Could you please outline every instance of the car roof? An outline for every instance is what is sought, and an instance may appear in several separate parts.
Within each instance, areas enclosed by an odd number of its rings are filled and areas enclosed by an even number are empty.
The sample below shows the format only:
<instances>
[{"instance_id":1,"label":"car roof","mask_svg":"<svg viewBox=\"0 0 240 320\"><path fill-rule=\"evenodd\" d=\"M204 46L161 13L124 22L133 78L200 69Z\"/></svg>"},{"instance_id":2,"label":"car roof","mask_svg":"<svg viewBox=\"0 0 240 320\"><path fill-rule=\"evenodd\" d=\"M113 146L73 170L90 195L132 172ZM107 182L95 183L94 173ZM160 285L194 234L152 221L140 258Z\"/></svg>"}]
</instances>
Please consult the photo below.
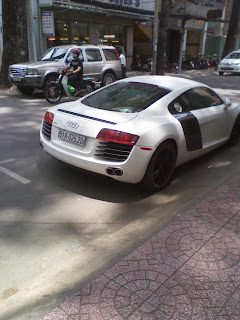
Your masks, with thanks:
<instances>
[{"instance_id":1,"label":"car roof","mask_svg":"<svg viewBox=\"0 0 240 320\"><path fill-rule=\"evenodd\" d=\"M182 88L201 86L208 87L208 86L202 83L192 80L179 77L152 75L148 76L138 76L125 79L129 82L136 82L150 84L165 88L171 91L177 90Z\"/></svg>"},{"instance_id":2,"label":"car roof","mask_svg":"<svg viewBox=\"0 0 240 320\"><path fill-rule=\"evenodd\" d=\"M76 44L71 44L67 45L63 45L55 46L48 49L57 48L72 48L79 47L94 48L111 49L115 49L115 47L113 46L108 45L104 45L98 44L100 45L90 44L84 44L80 45Z\"/></svg>"}]
</instances>

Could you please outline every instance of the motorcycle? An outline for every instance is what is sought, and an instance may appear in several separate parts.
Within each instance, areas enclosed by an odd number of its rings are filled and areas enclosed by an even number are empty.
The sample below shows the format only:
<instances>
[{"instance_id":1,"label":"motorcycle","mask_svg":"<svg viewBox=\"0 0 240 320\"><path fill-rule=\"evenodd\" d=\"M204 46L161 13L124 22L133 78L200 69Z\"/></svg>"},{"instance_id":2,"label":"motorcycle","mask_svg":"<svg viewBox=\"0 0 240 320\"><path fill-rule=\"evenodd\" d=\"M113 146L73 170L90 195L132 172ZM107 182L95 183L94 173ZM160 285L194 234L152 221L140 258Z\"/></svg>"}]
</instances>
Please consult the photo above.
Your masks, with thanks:
<instances>
[{"instance_id":1,"label":"motorcycle","mask_svg":"<svg viewBox=\"0 0 240 320\"><path fill-rule=\"evenodd\" d=\"M78 98L82 97L87 94L91 93L95 88L95 84L94 79L90 78L85 78L81 81L80 82L76 81L77 85L77 89L73 87L68 84L68 72L64 70L62 70L57 80L53 82L50 83L46 88L44 92L44 96L45 98L48 102L53 104L59 102L63 96L66 96L70 98ZM76 90L78 91L77 95L75 95Z\"/></svg>"}]
</instances>

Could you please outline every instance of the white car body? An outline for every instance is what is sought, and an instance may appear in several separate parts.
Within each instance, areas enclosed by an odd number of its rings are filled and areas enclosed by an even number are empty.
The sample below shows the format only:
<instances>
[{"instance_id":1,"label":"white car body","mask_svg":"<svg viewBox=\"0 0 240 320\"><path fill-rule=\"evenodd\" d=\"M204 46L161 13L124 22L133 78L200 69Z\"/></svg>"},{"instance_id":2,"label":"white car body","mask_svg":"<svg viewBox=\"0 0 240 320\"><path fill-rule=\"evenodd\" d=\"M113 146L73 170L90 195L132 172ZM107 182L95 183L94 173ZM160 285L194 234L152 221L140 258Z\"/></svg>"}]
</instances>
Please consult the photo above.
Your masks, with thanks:
<instances>
[{"instance_id":1,"label":"white car body","mask_svg":"<svg viewBox=\"0 0 240 320\"><path fill-rule=\"evenodd\" d=\"M233 125L240 112L240 106L229 102L203 109L193 110L186 115L180 113L176 115L171 114L168 107L179 95L193 88L210 88L202 83L176 77L158 76L142 76L124 79L115 83L129 82L158 85L172 91L140 112L128 113L103 110L90 107L81 102L85 97L73 102L69 102L57 105L48 110L54 117L50 133L46 137L43 121L40 133L40 141L42 146L47 153L57 159L77 167L108 176L120 181L131 183L137 183L142 180L153 154L162 142L170 140L175 142L177 150L176 167L192 159L200 156L223 144L229 139ZM122 161L113 161L97 155L99 151L99 146L107 143L96 138L100 131L105 128L129 133L139 136L139 140L132 148L129 155ZM58 138L60 129L70 131L85 137L85 144L81 146ZM200 128L197 132L198 138L192 140L191 125L198 122ZM122 175L110 175L107 171L108 167L122 170ZM96 94L103 89L99 89L88 96ZM201 139L201 145L197 146L196 141Z\"/></svg>"},{"instance_id":2,"label":"white car body","mask_svg":"<svg viewBox=\"0 0 240 320\"><path fill-rule=\"evenodd\" d=\"M223 59L222 59L218 65L217 70L220 74L227 73L240 73L240 50L236 51L234 51L232 52Z\"/></svg>"}]
</instances>

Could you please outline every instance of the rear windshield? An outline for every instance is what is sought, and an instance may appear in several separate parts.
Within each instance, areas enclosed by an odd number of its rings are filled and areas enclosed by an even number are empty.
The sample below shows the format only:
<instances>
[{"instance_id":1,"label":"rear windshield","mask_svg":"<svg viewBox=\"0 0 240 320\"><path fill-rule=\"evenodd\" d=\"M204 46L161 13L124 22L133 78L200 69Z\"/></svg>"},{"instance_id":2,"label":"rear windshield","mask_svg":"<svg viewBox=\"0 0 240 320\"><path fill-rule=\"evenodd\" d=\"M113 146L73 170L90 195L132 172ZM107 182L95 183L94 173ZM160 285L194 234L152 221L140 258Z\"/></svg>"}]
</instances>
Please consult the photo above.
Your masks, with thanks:
<instances>
[{"instance_id":1,"label":"rear windshield","mask_svg":"<svg viewBox=\"0 0 240 320\"><path fill-rule=\"evenodd\" d=\"M145 109L158 100L170 92L167 89L158 87L159 86L148 84L143 83L125 82L120 82L107 87L96 93L82 100L81 102L86 105L95 108L117 112L132 113L141 111Z\"/></svg>"}]
</instances>

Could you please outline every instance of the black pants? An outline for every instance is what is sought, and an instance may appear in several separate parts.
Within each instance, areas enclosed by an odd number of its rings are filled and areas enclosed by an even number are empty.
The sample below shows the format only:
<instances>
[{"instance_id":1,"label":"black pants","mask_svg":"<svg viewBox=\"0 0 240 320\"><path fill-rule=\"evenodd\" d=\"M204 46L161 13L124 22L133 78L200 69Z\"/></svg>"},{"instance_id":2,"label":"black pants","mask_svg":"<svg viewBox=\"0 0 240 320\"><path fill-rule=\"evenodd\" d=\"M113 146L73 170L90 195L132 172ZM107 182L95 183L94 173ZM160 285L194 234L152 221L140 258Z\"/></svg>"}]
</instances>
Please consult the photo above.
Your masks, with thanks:
<instances>
[{"instance_id":1,"label":"black pants","mask_svg":"<svg viewBox=\"0 0 240 320\"><path fill-rule=\"evenodd\" d=\"M124 66L121 67L122 71L122 78L126 78L126 67Z\"/></svg>"},{"instance_id":2,"label":"black pants","mask_svg":"<svg viewBox=\"0 0 240 320\"><path fill-rule=\"evenodd\" d=\"M70 74L68 77L68 81L70 85L76 89L80 86L75 82L82 82L82 77L77 74Z\"/></svg>"}]
</instances>

